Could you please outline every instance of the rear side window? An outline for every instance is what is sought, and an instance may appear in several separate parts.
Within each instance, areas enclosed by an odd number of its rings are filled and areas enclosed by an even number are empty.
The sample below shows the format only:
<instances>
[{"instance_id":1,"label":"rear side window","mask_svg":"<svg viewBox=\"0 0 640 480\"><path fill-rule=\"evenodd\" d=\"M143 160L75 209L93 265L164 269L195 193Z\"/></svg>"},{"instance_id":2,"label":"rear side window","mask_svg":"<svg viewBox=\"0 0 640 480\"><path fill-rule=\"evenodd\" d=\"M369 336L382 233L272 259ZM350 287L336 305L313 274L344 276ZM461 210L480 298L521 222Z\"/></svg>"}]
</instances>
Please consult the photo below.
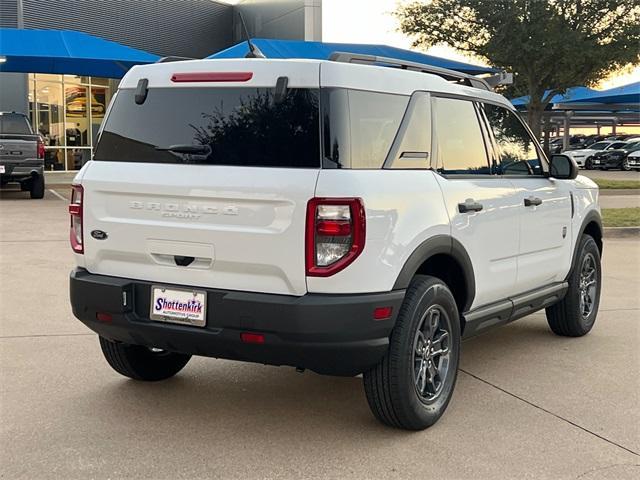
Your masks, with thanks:
<instances>
[{"instance_id":1,"label":"rear side window","mask_svg":"<svg viewBox=\"0 0 640 480\"><path fill-rule=\"evenodd\" d=\"M94 159L100 161L114 161L160 163L192 163L216 165L316 168L320 167L320 134L318 89L289 89L284 97L276 100L274 89L262 88L150 88L145 103L137 105L133 88L119 91L97 145Z\"/></svg>"},{"instance_id":2,"label":"rear side window","mask_svg":"<svg viewBox=\"0 0 640 480\"><path fill-rule=\"evenodd\" d=\"M437 165L438 171L444 174L490 174L486 149L481 128L474 104L470 101L446 98L434 98L433 105L434 130L436 134L437 144Z\"/></svg>"},{"instance_id":3,"label":"rear side window","mask_svg":"<svg viewBox=\"0 0 640 480\"><path fill-rule=\"evenodd\" d=\"M33 133L30 125L27 119L24 115L13 113L2 113L0 116L0 134L6 134L29 135Z\"/></svg>"},{"instance_id":4,"label":"rear side window","mask_svg":"<svg viewBox=\"0 0 640 480\"><path fill-rule=\"evenodd\" d=\"M409 101L409 96L336 88L330 88L322 90L323 146L323 167L330 168L377 169L382 167L403 117Z\"/></svg>"}]
</instances>

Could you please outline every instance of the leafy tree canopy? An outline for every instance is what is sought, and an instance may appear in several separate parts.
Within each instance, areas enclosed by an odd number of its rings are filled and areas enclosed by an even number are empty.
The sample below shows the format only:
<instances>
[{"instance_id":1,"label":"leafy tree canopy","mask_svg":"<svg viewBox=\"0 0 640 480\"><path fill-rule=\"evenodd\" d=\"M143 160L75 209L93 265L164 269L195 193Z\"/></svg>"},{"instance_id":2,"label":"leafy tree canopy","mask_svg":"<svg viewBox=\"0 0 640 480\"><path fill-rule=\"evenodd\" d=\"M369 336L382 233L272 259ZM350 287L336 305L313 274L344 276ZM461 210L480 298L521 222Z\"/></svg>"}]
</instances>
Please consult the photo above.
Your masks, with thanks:
<instances>
[{"instance_id":1,"label":"leafy tree canopy","mask_svg":"<svg viewBox=\"0 0 640 480\"><path fill-rule=\"evenodd\" d=\"M531 128L539 136L541 116L553 95L575 85L592 85L614 71L640 62L640 2L636 0L432 0L428 1L415 1L398 8L396 14L400 21L401 30L414 38L414 46L448 45L462 52L482 58L492 65L514 73L516 91L530 96L528 118Z\"/></svg>"}]
</instances>

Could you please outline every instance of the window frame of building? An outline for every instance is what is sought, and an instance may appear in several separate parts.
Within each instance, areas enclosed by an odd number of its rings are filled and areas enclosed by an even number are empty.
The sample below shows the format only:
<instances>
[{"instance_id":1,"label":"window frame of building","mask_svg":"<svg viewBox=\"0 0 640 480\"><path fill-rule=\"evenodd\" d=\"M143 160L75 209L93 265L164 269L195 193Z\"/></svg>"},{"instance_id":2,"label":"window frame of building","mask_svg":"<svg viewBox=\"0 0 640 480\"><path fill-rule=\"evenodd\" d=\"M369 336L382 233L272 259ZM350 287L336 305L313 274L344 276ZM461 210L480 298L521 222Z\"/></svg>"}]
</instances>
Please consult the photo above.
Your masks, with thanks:
<instances>
[{"instance_id":1,"label":"window frame of building","mask_svg":"<svg viewBox=\"0 0 640 480\"><path fill-rule=\"evenodd\" d=\"M62 109L61 114L61 121L62 129L58 145L49 145L49 139L45 134L45 147L46 157L56 157L52 164L45 163L45 170L56 170L54 165L61 164L62 168L56 171L77 171L85 162L93 158L93 149L98 136L100 126L105 116L109 102L116 90L117 81L109 78L54 74L29 73L27 77L29 104L29 117L32 123L34 130L40 133L40 119L42 110L39 92L40 85L50 85L60 89L61 95L61 103L57 107ZM67 108L67 88L77 86L85 89L86 117L82 117L86 122L86 142L82 141L83 145L68 145L67 136L68 127L74 123L69 118ZM93 112L93 99L94 89L104 89L105 95L102 117L95 116ZM94 121L100 117L100 122L94 132ZM51 115L48 122L51 123Z\"/></svg>"}]
</instances>

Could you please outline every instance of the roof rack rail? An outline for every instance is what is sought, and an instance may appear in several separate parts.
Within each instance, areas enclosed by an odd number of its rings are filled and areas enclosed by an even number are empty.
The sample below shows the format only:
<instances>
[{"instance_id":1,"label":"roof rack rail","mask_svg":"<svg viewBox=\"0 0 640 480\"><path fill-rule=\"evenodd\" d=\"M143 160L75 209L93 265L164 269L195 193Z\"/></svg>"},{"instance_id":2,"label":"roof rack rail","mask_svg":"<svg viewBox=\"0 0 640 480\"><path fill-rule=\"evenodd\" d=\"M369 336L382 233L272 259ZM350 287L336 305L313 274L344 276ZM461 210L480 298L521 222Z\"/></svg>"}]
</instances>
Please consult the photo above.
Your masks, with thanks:
<instances>
[{"instance_id":1,"label":"roof rack rail","mask_svg":"<svg viewBox=\"0 0 640 480\"><path fill-rule=\"evenodd\" d=\"M174 56L167 56L161 58L154 63L164 63L182 61L190 60L194 60L195 59L190 57Z\"/></svg>"},{"instance_id":2,"label":"roof rack rail","mask_svg":"<svg viewBox=\"0 0 640 480\"><path fill-rule=\"evenodd\" d=\"M449 81L453 81L473 87L491 91L491 86L484 79L468 74L452 70L421 63L407 61L386 57L363 54L357 54L346 52L333 52L329 58L330 61L368 65L382 64L396 67L401 69L437 75Z\"/></svg>"}]
</instances>

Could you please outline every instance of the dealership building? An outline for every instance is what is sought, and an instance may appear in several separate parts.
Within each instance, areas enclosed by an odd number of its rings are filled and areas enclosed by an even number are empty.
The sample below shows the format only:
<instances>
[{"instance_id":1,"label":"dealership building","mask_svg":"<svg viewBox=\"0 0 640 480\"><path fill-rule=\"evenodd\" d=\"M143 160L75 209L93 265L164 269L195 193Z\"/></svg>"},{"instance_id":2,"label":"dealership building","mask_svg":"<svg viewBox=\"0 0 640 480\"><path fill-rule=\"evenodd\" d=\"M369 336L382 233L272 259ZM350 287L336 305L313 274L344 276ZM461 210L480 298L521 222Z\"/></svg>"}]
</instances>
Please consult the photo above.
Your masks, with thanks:
<instances>
[{"instance_id":1,"label":"dealership building","mask_svg":"<svg viewBox=\"0 0 640 480\"><path fill-rule=\"evenodd\" d=\"M0 0L0 29L4 30L2 40L5 44L11 41L16 45L0 45L0 49L12 48L28 50L29 56L0 56L0 111L14 111L28 114L33 125L45 139L45 165L47 170L76 170L91 157L92 147L106 108L121 76L131 64L151 62L160 57L172 56L203 58L232 46L245 39L239 13L240 12L252 37L315 41L321 41L321 0L246 0L232 3L210 0ZM57 42L64 51L79 51L83 50L117 52L124 58L133 58L132 63L114 60L108 63L122 66L121 71L114 72L106 62L79 60L65 63L47 58L56 47ZM19 68L12 68L11 62L23 61ZM34 61L34 51L40 56Z\"/></svg>"}]
</instances>

